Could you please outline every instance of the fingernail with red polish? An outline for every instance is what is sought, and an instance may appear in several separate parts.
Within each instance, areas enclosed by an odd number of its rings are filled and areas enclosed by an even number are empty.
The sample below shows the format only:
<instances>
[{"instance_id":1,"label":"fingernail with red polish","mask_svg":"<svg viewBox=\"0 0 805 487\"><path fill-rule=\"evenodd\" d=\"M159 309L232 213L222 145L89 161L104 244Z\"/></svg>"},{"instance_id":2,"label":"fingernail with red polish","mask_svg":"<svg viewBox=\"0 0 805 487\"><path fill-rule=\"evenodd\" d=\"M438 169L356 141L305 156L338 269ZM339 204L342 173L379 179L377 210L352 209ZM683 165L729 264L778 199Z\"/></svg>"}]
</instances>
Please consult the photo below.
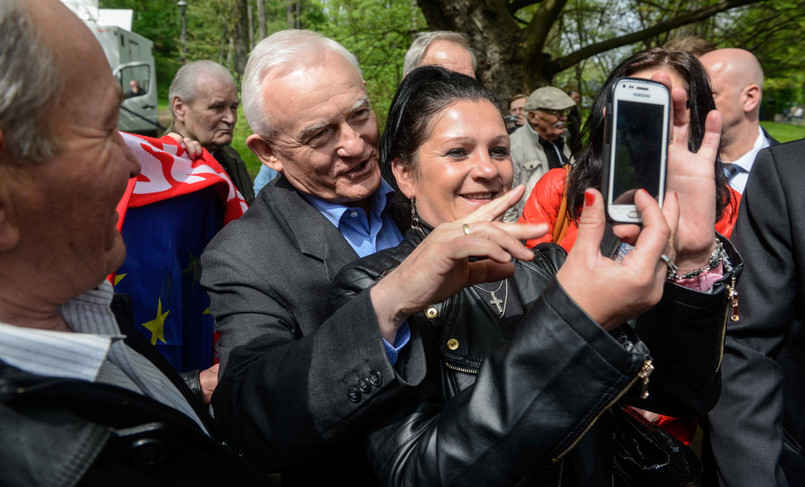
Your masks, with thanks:
<instances>
[{"instance_id":1,"label":"fingernail with red polish","mask_svg":"<svg viewBox=\"0 0 805 487\"><path fill-rule=\"evenodd\" d=\"M591 206L594 204L595 200L595 195L592 193L588 191L589 192L585 192L585 206Z\"/></svg>"}]
</instances>

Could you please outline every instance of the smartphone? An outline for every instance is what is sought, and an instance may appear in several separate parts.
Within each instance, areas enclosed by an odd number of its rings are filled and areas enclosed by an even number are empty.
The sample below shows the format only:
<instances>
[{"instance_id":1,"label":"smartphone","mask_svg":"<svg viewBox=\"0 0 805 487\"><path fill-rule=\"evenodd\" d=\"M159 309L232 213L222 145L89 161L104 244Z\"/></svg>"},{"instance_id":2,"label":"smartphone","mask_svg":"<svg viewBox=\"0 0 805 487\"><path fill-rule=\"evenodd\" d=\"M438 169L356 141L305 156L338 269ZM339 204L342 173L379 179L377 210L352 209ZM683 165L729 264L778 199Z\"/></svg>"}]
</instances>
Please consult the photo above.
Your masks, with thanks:
<instances>
[{"instance_id":1,"label":"smartphone","mask_svg":"<svg viewBox=\"0 0 805 487\"><path fill-rule=\"evenodd\" d=\"M606 118L605 163L602 185L606 207L607 218L614 223L642 223L642 219L634 204L634 194L643 188L662 205L665 191L667 156L670 126L671 104L670 93L664 84L648 80L631 78L622 78L617 81L609 95Z\"/></svg>"}]
</instances>

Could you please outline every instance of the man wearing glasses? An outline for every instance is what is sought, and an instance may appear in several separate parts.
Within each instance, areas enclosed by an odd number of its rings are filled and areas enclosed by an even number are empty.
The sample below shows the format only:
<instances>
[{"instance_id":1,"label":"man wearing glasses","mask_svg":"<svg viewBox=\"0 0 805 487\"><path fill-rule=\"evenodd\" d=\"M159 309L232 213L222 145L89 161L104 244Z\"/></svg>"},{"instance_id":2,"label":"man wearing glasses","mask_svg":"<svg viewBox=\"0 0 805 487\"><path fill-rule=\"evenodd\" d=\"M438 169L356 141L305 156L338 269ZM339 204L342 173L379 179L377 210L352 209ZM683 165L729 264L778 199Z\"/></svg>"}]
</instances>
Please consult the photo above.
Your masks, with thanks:
<instances>
[{"instance_id":1,"label":"man wearing glasses","mask_svg":"<svg viewBox=\"0 0 805 487\"><path fill-rule=\"evenodd\" d=\"M511 135L511 156L514 167L514 178L513 185L525 184L526 191L521 201L506 214L505 221L516 221L522 213L523 207L535 184L548 170L561 167L573 162L570 149L566 143L566 124L570 109L576 105L575 101L559 88L549 86L540 88L531 93L525 105L527 124L514 131Z\"/></svg>"}]
</instances>

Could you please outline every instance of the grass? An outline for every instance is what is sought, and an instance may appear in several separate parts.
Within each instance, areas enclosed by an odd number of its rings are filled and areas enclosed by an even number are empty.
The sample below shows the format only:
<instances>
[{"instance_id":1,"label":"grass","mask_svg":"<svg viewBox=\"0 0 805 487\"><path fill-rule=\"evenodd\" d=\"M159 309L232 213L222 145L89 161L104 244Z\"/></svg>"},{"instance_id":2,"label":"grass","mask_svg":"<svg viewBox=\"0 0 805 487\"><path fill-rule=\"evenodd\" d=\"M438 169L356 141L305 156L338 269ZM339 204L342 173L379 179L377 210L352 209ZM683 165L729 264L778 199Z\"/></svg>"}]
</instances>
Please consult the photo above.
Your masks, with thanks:
<instances>
[{"instance_id":1,"label":"grass","mask_svg":"<svg viewBox=\"0 0 805 487\"><path fill-rule=\"evenodd\" d=\"M233 138L231 145L240 155L243 160L252 179L256 177L262 164L255 154L246 146L246 139L252 132L243 114L242 105L238 107L238 119L235 126Z\"/></svg>"},{"instance_id":2,"label":"grass","mask_svg":"<svg viewBox=\"0 0 805 487\"><path fill-rule=\"evenodd\" d=\"M772 122L761 122L761 126L775 139L781 143L805 138L805 125L801 125Z\"/></svg>"}]
</instances>

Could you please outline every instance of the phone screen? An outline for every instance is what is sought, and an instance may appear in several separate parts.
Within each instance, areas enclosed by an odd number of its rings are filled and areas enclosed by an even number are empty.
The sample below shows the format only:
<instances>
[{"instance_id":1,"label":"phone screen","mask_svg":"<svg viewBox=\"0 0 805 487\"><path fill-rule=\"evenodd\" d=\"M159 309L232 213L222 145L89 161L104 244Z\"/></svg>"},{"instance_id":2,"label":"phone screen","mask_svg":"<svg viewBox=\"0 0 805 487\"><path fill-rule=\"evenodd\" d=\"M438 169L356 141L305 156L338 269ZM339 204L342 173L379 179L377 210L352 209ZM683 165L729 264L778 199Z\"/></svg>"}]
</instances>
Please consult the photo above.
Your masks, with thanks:
<instances>
[{"instance_id":1,"label":"phone screen","mask_svg":"<svg viewBox=\"0 0 805 487\"><path fill-rule=\"evenodd\" d=\"M664 114L664 105L618 100L616 112L617 120L615 138L615 165L612 175L612 192L614 204L634 204L635 190L644 189L652 196L657 198L660 186L660 174L663 146L666 142L663 136Z\"/></svg>"}]
</instances>

